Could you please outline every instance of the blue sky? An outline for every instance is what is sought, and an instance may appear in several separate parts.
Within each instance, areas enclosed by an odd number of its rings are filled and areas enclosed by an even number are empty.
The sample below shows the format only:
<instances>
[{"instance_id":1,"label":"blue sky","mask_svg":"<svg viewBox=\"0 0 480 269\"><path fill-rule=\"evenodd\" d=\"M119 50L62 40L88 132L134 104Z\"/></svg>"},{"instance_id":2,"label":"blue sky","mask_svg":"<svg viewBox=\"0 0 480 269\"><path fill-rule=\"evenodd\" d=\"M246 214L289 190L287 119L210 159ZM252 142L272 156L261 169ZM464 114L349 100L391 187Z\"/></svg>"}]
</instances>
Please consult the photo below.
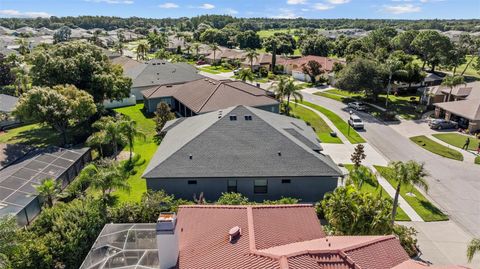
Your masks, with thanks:
<instances>
[{"instance_id":1,"label":"blue sky","mask_svg":"<svg viewBox=\"0 0 480 269\"><path fill-rule=\"evenodd\" d=\"M104 15L126 17L132 16L157 18L170 17L194 16L202 14L228 14L239 17L264 17L293 18L297 17L312 18L376 18L399 19L429 19L436 18L445 19L480 18L480 0L239 0L200 0L67 0L0 0L0 17L25 17L50 16Z\"/></svg>"}]
</instances>

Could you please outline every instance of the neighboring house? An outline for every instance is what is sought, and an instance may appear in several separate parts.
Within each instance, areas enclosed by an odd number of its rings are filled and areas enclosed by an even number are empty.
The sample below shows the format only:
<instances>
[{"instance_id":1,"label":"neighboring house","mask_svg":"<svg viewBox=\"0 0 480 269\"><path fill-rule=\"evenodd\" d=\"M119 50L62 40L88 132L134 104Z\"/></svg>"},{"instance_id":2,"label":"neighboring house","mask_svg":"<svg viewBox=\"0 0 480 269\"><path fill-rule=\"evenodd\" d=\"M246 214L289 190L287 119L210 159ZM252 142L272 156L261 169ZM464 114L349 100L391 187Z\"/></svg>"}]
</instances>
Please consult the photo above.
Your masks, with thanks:
<instances>
[{"instance_id":1,"label":"neighboring house","mask_svg":"<svg viewBox=\"0 0 480 269\"><path fill-rule=\"evenodd\" d=\"M423 81L422 86L435 86L439 85L443 82L444 76L434 73L426 73L426 76Z\"/></svg>"},{"instance_id":2,"label":"neighboring house","mask_svg":"<svg viewBox=\"0 0 480 269\"><path fill-rule=\"evenodd\" d=\"M205 113L238 105L243 105L255 107L279 114L279 102L268 94L268 92L260 88L241 81L224 80L220 81L209 78L203 78L193 81L184 83L163 85L149 89L143 91L144 101L146 111L151 113L155 111L157 106L160 102L165 102L179 115L186 117Z\"/></svg>"},{"instance_id":3,"label":"neighboring house","mask_svg":"<svg viewBox=\"0 0 480 269\"><path fill-rule=\"evenodd\" d=\"M14 110L16 105L18 102L18 98L13 96L2 94L0 94L0 130L1 130L6 127L12 125L19 123L19 122L15 117L11 115Z\"/></svg>"},{"instance_id":4,"label":"neighboring house","mask_svg":"<svg viewBox=\"0 0 480 269\"><path fill-rule=\"evenodd\" d=\"M254 58L252 62L253 68L254 71L258 71L262 66L268 70L272 69L271 68L272 62L272 54L266 53L261 53L256 57L258 58ZM276 55L276 65L283 65L287 59L286 57L280 55ZM248 58L244 58L246 59L242 62L242 67L246 68L250 68L251 66L250 60Z\"/></svg>"},{"instance_id":5,"label":"neighboring house","mask_svg":"<svg viewBox=\"0 0 480 269\"><path fill-rule=\"evenodd\" d=\"M137 61L128 57L122 56L121 57L112 58L112 63L122 66L124 71L124 75L132 79L132 85L131 94L134 95L136 100L142 100L143 98L142 91L159 85L166 85L182 83L199 79L204 77L200 75L195 67L187 63L173 63L163 60L157 60L157 59L144 62Z\"/></svg>"},{"instance_id":6,"label":"neighboring house","mask_svg":"<svg viewBox=\"0 0 480 269\"><path fill-rule=\"evenodd\" d=\"M438 267L410 259L395 235L347 236L327 236L318 219L314 206L298 204L299 205L200 205L180 206L177 213L161 213L156 224L106 224L80 268L85 269L146 268L153 269L185 269L198 268L221 269L376 269L455 269L466 268L461 266Z\"/></svg>"},{"instance_id":7,"label":"neighboring house","mask_svg":"<svg viewBox=\"0 0 480 269\"><path fill-rule=\"evenodd\" d=\"M217 63L223 61L236 61L234 60L243 61L245 58L245 54L246 54L244 50L235 49L231 49L224 47L219 47L219 50L215 51L215 54L210 48L210 54L205 57L205 61L210 64Z\"/></svg>"},{"instance_id":8,"label":"neighboring house","mask_svg":"<svg viewBox=\"0 0 480 269\"><path fill-rule=\"evenodd\" d=\"M66 149L55 147L51 147L46 149L40 149L32 151L26 155L0 170L0 218L8 215L12 215L16 216L17 222L21 227L30 224L34 218L38 215L41 210L42 203L34 186L41 184L44 179L52 178L60 183L62 190L73 180L87 162L91 160L90 148L72 149Z\"/></svg>"},{"instance_id":9,"label":"neighboring house","mask_svg":"<svg viewBox=\"0 0 480 269\"><path fill-rule=\"evenodd\" d=\"M452 89L449 87L440 85L438 86L432 86L426 88L422 97L422 101L427 105L431 105L442 102L458 101L466 99L472 91L472 87L468 87L464 85L457 86Z\"/></svg>"},{"instance_id":10,"label":"neighboring house","mask_svg":"<svg viewBox=\"0 0 480 269\"><path fill-rule=\"evenodd\" d=\"M302 66L310 61L316 61L321 64L323 70L325 75L329 75L333 69L334 63L346 64L346 62L341 60L318 56L309 55L305 56L299 58L291 59L278 63L284 66L284 72L291 75L294 78L301 81L310 81L310 77L308 75L304 74L302 70Z\"/></svg>"},{"instance_id":11,"label":"neighboring house","mask_svg":"<svg viewBox=\"0 0 480 269\"><path fill-rule=\"evenodd\" d=\"M209 200L216 200L225 192L239 192L254 201L273 200L283 197L295 197L307 202L316 202L323 198L324 194L334 190L343 174L330 157L321 153L322 149L313 130L304 121L255 108L243 106L236 106L192 117L179 119L169 123L164 129L166 135L143 175L146 179L148 188L154 190L163 190L180 198L189 199L201 193Z\"/></svg>"}]
</instances>

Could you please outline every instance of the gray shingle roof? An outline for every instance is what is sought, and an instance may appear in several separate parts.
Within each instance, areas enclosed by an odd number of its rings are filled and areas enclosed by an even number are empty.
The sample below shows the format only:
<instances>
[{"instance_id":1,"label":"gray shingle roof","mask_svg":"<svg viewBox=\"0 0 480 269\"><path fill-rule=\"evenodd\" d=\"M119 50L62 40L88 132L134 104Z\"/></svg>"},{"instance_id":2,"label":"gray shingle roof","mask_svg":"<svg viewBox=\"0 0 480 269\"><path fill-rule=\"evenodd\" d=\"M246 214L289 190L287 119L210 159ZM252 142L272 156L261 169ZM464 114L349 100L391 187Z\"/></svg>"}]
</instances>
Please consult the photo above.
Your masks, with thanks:
<instances>
[{"instance_id":1,"label":"gray shingle roof","mask_svg":"<svg viewBox=\"0 0 480 269\"><path fill-rule=\"evenodd\" d=\"M204 77L198 73L195 67L187 63L172 63L167 61L161 60L152 60L144 64L145 66L139 74L133 79L133 83L132 87L140 87L157 85L170 84L195 80L202 78Z\"/></svg>"},{"instance_id":2,"label":"gray shingle roof","mask_svg":"<svg viewBox=\"0 0 480 269\"><path fill-rule=\"evenodd\" d=\"M0 94L0 112L8 112L8 113L13 111L18 101L18 98L13 96L2 94Z\"/></svg>"},{"instance_id":3,"label":"gray shingle roof","mask_svg":"<svg viewBox=\"0 0 480 269\"><path fill-rule=\"evenodd\" d=\"M329 156L316 152L320 147L312 129L303 121L258 109L244 106L237 106L187 118L168 131L160 146L148 166L143 176L149 178L251 177L267 177L326 176L342 176L341 172ZM244 119L247 115L252 117L251 121ZM236 116L236 120L231 120L229 116ZM294 129L296 133L292 135L290 129Z\"/></svg>"}]
</instances>

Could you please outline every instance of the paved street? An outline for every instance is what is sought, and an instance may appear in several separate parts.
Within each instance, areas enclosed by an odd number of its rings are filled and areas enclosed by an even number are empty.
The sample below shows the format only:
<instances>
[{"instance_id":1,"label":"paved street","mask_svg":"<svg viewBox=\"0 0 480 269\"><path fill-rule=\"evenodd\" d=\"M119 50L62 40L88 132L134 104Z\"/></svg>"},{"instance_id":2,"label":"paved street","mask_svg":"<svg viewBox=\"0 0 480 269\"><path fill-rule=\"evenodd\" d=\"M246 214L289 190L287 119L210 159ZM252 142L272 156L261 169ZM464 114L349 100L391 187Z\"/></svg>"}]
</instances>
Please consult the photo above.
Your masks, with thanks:
<instances>
[{"instance_id":1,"label":"paved street","mask_svg":"<svg viewBox=\"0 0 480 269\"><path fill-rule=\"evenodd\" d=\"M373 147L384 156L388 160L415 160L420 162L424 162L427 169L431 175L428 179L430 186L428 196L447 213L449 214L451 219L463 229L473 236L480 237L480 166L468 163L455 161L438 156L419 147L412 142L405 136L396 131L390 126L365 113L358 113L365 123L365 131L360 133L368 142ZM312 90L303 91L304 100L321 105L333 111L347 121L349 115L348 110L344 104L336 101L311 94Z\"/></svg>"}]
</instances>

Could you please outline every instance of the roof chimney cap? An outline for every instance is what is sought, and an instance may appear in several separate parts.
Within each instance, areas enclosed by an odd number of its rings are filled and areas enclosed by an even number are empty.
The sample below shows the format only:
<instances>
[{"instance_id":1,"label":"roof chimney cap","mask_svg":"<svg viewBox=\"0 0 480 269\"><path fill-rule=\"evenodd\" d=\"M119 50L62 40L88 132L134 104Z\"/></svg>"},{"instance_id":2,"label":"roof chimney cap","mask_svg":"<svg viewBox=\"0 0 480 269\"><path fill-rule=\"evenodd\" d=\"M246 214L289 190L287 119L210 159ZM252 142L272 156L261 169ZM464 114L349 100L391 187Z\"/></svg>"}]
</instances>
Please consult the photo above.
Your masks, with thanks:
<instances>
[{"instance_id":1,"label":"roof chimney cap","mask_svg":"<svg viewBox=\"0 0 480 269\"><path fill-rule=\"evenodd\" d=\"M232 227L229 231L229 241L231 242L237 239L241 234L241 228L238 226L234 226L236 227Z\"/></svg>"}]
</instances>

